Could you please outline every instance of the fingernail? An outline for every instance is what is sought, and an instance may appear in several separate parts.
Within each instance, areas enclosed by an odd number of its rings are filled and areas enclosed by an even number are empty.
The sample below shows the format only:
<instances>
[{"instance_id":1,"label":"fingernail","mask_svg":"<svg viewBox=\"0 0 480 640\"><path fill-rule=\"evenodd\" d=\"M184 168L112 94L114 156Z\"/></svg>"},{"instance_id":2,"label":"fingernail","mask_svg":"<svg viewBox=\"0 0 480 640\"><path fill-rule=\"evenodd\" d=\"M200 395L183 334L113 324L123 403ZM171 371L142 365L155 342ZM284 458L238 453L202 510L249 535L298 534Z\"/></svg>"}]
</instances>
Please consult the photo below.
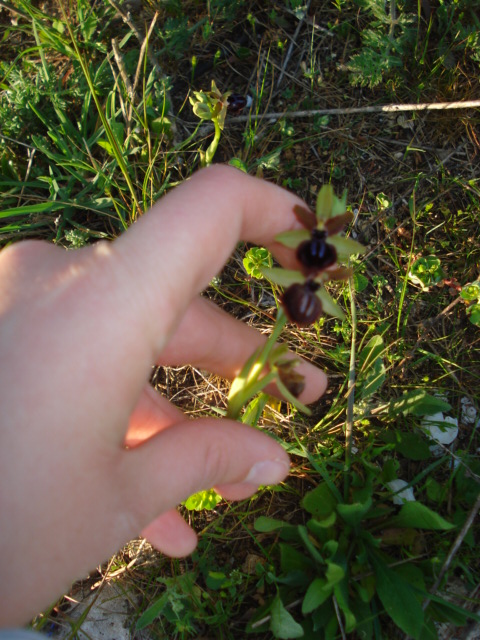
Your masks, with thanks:
<instances>
[{"instance_id":1,"label":"fingernail","mask_svg":"<svg viewBox=\"0 0 480 640\"><path fill-rule=\"evenodd\" d=\"M283 480L289 473L290 465L280 460L268 460L264 461L260 461L253 465L244 481L244 482L259 485L263 485L276 484Z\"/></svg>"}]
</instances>

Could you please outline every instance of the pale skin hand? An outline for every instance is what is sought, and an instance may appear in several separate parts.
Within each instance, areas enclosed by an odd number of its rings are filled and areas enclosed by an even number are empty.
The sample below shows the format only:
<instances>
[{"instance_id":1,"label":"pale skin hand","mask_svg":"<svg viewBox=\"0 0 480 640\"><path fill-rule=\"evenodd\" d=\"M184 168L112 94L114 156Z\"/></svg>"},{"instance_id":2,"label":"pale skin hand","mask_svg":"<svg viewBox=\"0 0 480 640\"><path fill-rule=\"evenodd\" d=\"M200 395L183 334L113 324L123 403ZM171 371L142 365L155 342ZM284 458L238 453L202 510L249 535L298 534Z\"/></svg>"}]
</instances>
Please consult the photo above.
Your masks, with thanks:
<instances>
[{"instance_id":1,"label":"pale skin hand","mask_svg":"<svg viewBox=\"0 0 480 640\"><path fill-rule=\"evenodd\" d=\"M253 494L259 484L278 483L288 474L289 460L283 449L268 436L233 421L210 419L190 420L147 385L152 365L192 364L231 379L264 338L254 330L228 316L198 295L222 268L239 239L269 247L286 267L293 265L291 252L272 241L277 232L299 227L292 210L299 199L277 187L223 166L206 168L162 199L152 210L115 242L69 252L42 242L24 242L0 252L0 534L0 626L21 625L65 591L74 579L81 578L140 532L165 554L179 557L193 551L197 537L174 508L190 494L214 486L228 499L241 499ZM306 387L300 399L309 404L325 391L326 375L305 362L298 369L306 376Z\"/></svg>"}]
</instances>

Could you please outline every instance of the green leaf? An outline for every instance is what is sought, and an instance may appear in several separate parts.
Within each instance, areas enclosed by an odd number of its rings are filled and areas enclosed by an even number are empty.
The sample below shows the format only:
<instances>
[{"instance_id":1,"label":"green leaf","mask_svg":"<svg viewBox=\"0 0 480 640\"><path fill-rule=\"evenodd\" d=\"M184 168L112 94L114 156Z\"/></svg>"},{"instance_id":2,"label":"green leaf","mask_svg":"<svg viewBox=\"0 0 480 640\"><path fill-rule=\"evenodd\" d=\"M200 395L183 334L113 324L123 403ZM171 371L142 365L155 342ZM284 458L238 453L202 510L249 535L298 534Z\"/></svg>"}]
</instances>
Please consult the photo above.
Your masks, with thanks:
<instances>
[{"instance_id":1,"label":"green leaf","mask_svg":"<svg viewBox=\"0 0 480 640\"><path fill-rule=\"evenodd\" d=\"M358 362L359 372L357 384L359 389L359 398L364 399L372 395L380 388L385 380L385 367L383 362L384 344L383 338L378 335L374 335L360 353Z\"/></svg>"},{"instance_id":2,"label":"green leaf","mask_svg":"<svg viewBox=\"0 0 480 640\"><path fill-rule=\"evenodd\" d=\"M355 628L356 624L356 620L355 616L351 610L349 604L348 591L349 593L348 583L346 579L345 579L334 586L334 593L339 607L343 613L345 619L344 624L346 633L351 633Z\"/></svg>"},{"instance_id":3,"label":"green leaf","mask_svg":"<svg viewBox=\"0 0 480 640\"><path fill-rule=\"evenodd\" d=\"M471 302L475 301L480 300L480 280L464 286L460 292L460 296L465 300Z\"/></svg>"},{"instance_id":4,"label":"green leaf","mask_svg":"<svg viewBox=\"0 0 480 640\"><path fill-rule=\"evenodd\" d=\"M463 626L469 618L480 624L480 615L476 614L448 601L436 594L429 594L427 595L432 602L426 611L435 619L439 619L441 621L448 621L459 626Z\"/></svg>"},{"instance_id":5,"label":"green leaf","mask_svg":"<svg viewBox=\"0 0 480 640\"><path fill-rule=\"evenodd\" d=\"M114 147L109 141L101 139L97 140L97 144L106 151L109 155L114 156Z\"/></svg>"},{"instance_id":6,"label":"green leaf","mask_svg":"<svg viewBox=\"0 0 480 640\"><path fill-rule=\"evenodd\" d=\"M278 593L273 602L270 612L271 616L270 625L270 629L274 637L283 640L298 638L303 637L304 633L302 626L296 622L290 613L285 608Z\"/></svg>"},{"instance_id":7,"label":"green leaf","mask_svg":"<svg viewBox=\"0 0 480 640\"><path fill-rule=\"evenodd\" d=\"M467 311L469 315L469 318L470 322L476 326L480 326L480 304L475 304L470 307L469 307Z\"/></svg>"},{"instance_id":8,"label":"green leaf","mask_svg":"<svg viewBox=\"0 0 480 640\"><path fill-rule=\"evenodd\" d=\"M368 286L369 282L368 278L367 278L361 274L355 273L353 276L354 285L355 289L356 292L359 293L365 290Z\"/></svg>"},{"instance_id":9,"label":"green leaf","mask_svg":"<svg viewBox=\"0 0 480 640\"><path fill-rule=\"evenodd\" d=\"M285 543L280 543L280 566L283 574L288 574L293 572L302 573L306 575L311 572L312 565L311 558L300 552L292 545Z\"/></svg>"},{"instance_id":10,"label":"green leaf","mask_svg":"<svg viewBox=\"0 0 480 640\"><path fill-rule=\"evenodd\" d=\"M419 502L406 502L401 508L399 514L389 519L389 525L404 528L413 528L429 530L439 530L448 531L454 529L455 525L447 521L438 514Z\"/></svg>"},{"instance_id":11,"label":"green leaf","mask_svg":"<svg viewBox=\"0 0 480 640\"><path fill-rule=\"evenodd\" d=\"M228 164L235 167L245 173L248 173L248 168L244 161L239 158L234 157L229 160Z\"/></svg>"},{"instance_id":12,"label":"green leaf","mask_svg":"<svg viewBox=\"0 0 480 640\"><path fill-rule=\"evenodd\" d=\"M215 490L211 489L196 493L191 496L184 502L184 506L189 510L201 511L204 510L211 510L215 508L218 503L223 499Z\"/></svg>"},{"instance_id":13,"label":"green leaf","mask_svg":"<svg viewBox=\"0 0 480 640\"><path fill-rule=\"evenodd\" d=\"M141 630L153 622L162 612L165 607L168 603L168 593L164 593L159 599L154 602L140 617L137 622L135 627L137 631Z\"/></svg>"},{"instance_id":14,"label":"green leaf","mask_svg":"<svg viewBox=\"0 0 480 640\"><path fill-rule=\"evenodd\" d=\"M360 373L364 373L368 371L368 369L372 367L377 359L382 357L384 352L384 342L382 336L378 335L374 335L362 349L358 357L358 368Z\"/></svg>"},{"instance_id":15,"label":"green leaf","mask_svg":"<svg viewBox=\"0 0 480 640\"><path fill-rule=\"evenodd\" d=\"M302 605L302 612L305 616L313 611L329 598L333 591L333 585L328 583L324 578L317 578L312 581L307 590Z\"/></svg>"},{"instance_id":16,"label":"green leaf","mask_svg":"<svg viewBox=\"0 0 480 640\"><path fill-rule=\"evenodd\" d=\"M247 251L243 260L243 265L249 276L259 279L263 278L262 268L271 268L273 261L271 254L266 248L260 247L253 247Z\"/></svg>"},{"instance_id":17,"label":"green leaf","mask_svg":"<svg viewBox=\"0 0 480 640\"><path fill-rule=\"evenodd\" d=\"M325 482L323 482L312 490L306 493L301 502L302 507L309 513L313 515L316 519L321 520L328 518L334 512L337 505L337 500L330 490Z\"/></svg>"},{"instance_id":18,"label":"green leaf","mask_svg":"<svg viewBox=\"0 0 480 640\"><path fill-rule=\"evenodd\" d=\"M307 526L314 535L318 535L322 536L325 532L324 530L334 525L337 519L337 514L334 510L329 516L320 520L312 518L307 522Z\"/></svg>"},{"instance_id":19,"label":"green leaf","mask_svg":"<svg viewBox=\"0 0 480 640\"><path fill-rule=\"evenodd\" d=\"M439 283L444 276L440 260L434 256L419 257L412 265L408 275L409 279L415 284L420 285L423 290L427 290L432 285Z\"/></svg>"},{"instance_id":20,"label":"green leaf","mask_svg":"<svg viewBox=\"0 0 480 640\"><path fill-rule=\"evenodd\" d=\"M323 564L324 560L320 552L315 543L317 542L310 535L307 528L302 525L298 525L298 532L303 543L305 547L312 557L317 564Z\"/></svg>"},{"instance_id":21,"label":"green leaf","mask_svg":"<svg viewBox=\"0 0 480 640\"><path fill-rule=\"evenodd\" d=\"M264 533L268 533L285 529L295 529L295 526L284 521L264 516L260 516L255 520L254 527L256 531Z\"/></svg>"},{"instance_id":22,"label":"green leaf","mask_svg":"<svg viewBox=\"0 0 480 640\"><path fill-rule=\"evenodd\" d=\"M406 415L411 414L417 416L432 415L438 412L448 412L452 407L445 401L430 395L423 390L418 389L403 394L400 398L391 402L388 406L388 412L394 416L400 414Z\"/></svg>"},{"instance_id":23,"label":"green leaf","mask_svg":"<svg viewBox=\"0 0 480 640\"><path fill-rule=\"evenodd\" d=\"M0 219L7 218L11 216L26 215L37 213L44 213L50 211L55 211L65 208L65 203L51 201L47 201L42 203L22 206L18 207L14 207L4 211L0 211Z\"/></svg>"},{"instance_id":24,"label":"green leaf","mask_svg":"<svg viewBox=\"0 0 480 640\"><path fill-rule=\"evenodd\" d=\"M256 426L269 399L269 394L261 393L252 399L247 406L244 413L241 418L241 421L243 424L247 424L251 426Z\"/></svg>"},{"instance_id":25,"label":"green leaf","mask_svg":"<svg viewBox=\"0 0 480 640\"><path fill-rule=\"evenodd\" d=\"M340 582L344 579L345 575L345 571L342 566L333 562L329 562L327 559L327 566L326 577L327 583L332 587Z\"/></svg>"},{"instance_id":26,"label":"green leaf","mask_svg":"<svg viewBox=\"0 0 480 640\"><path fill-rule=\"evenodd\" d=\"M424 614L421 605L409 583L404 581L399 575L389 568L380 556L375 553L371 552L369 554L371 563L375 572L377 591L378 596L388 614L399 628L404 632L412 636L415 640L419 640L420 635L424 619Z\"/></svg>"},{"instance_id":27,"label":"green leaf","mask_svg":"<svg viewBox=\"0 0 480 640\"><path fill-rule=\"evenodd\" d=\"M359 526L362 520L371 507L372 503L371 497L362 503L358 502L351 504L337 504L337 511L341 518L349 525L355 527Z\"/></svg>"},{"instance_id":28,"label":"green leaf","mask_svg":"<svg viewBox=\"0 0 480 640\"><path fill-rule=\"evenodd\" d=\"M397 429L390 431L385 431L380 435L383 441L390 444L394 444L396 452L397 451L408 459L417 461L429 459L432 456L428 444L423 437L416 433L401 432Z\"/></svg>"}]
</instances>

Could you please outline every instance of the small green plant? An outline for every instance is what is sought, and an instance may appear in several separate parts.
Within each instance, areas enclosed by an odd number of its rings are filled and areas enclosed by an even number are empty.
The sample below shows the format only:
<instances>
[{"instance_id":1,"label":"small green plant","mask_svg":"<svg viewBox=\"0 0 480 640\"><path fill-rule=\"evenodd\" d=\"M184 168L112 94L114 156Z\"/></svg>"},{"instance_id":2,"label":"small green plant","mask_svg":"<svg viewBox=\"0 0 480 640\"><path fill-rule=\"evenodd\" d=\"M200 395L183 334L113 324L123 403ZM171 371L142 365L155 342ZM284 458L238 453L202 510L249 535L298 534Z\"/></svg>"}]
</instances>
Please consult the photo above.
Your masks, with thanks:
<instances>
[{"instance_id":1,"label":"small green plant","mask_svg":"<svg viewBox=\"0 0 480 640\"><path fill-rule=\"evenodd\" d=\"M432 255L431 256L418 258L411 266L408 276L411 282L421 287L423 291L428 291L431 286L439 284L444 279L444 273L442 268L440 259Z\"/></svg>"},{"instance_id":2,"label":"small green plant","mask_svg":"<svg viewBox=\"0 0 480 640\"><path fill-rule=\"evenodd\" d=\"M480 326L480 279L474 282L464 286L461 291L460 295L467 305L467 312L470 322L476 326Z\"/></svg>"},{"instance_id":3,"label":"small green plant","mask_svg":"<svg viewBox=\"0 0 480 640\"><path fill-rule=\"evenodd\" d=\"M217 149L224 126L228 103L228 99L232 92L221 93L217 87L215 81L212 80L211 91L194 91L192 96L189 99L193 109L194 114L202 120L209 120L213 123L215 132L214 137L206 152L200 151L201 166L209 166L212 162Z\"/></svg>"},{"instance_id":4,"label":"small green plant","mask_svg":"<svg viewBox=\"0 0 480 640\"><path fill-rule=\"evenodd\" d=\"M352 85L367 86L371 88L378 86L389 76L396 71L403 72L405 57L412 52L416 34L415 23L415 17L407 12L403 5L394 1L387 3L382 0L364 0L361 4L368 16L368 28L363 29L361 33L362 45L361 51L353 56L345 67L351 72L350 79Z\"/></svg>"},{"instance_id":5,"label":"small green plant","mask_svg":"<svg viewBox=\"0 0 480 640\"><path fill-rule=\"evenodd\" d=\"M247 251L243 260L244 267L248 275L253 278L260 279L264 278L262 269L267 268L271 268L273 265L273 260L271 254L267 249L260 247L253 247Z\"/></svg>"},{"instance_id":6,"label":"small green plant","mask_svg":"<svg viewBox=\"0 0 480 640\"><path fill-rule=\"evenodd\" d=\"M303 497L302 505L305 512L304 523L296 525L264 516L256 519L255 528L260 533L274 533L280 538L278 568L268 573L267 580L276 588L273 600L259 611L250 625L250 630L263 628L268 624L274 638L314 637L327 640L357 631L359 637L369 640L379 636L380 623L377 616L389 617L396 626L416 640L426 637L436 638L434 620L449 620L456 624L465 624L469 614L438 596L429 596L428 590L434 566L430 561L415 561L413 550L427 530L430 536L454 529L454 525L418 501L406 501L398 510L392 502L392 493L388 488L390 465L384 468L362 461L353 469L351 494L346 502L331 480L323 482ZM398 548L406 551L404 562L398 562ZM431 602L424 612L421 600L431 597Z\"/></svg>"},{"instance_id":7,"label":"small green plant","mask_svg":"<svg viewBox=\"0 0 480 640\"><path fill-rule=\"evenodd\" d=\"M265 571L265 582L271 585L274 593L269 602L258 611L249 625L249 631L260 631L268 627L275 638L313 638L331 640L354 633L364 640L394 636L388 635L389 623L414 639L437 638L435 622L440 620L463 626L470 614L430 591L439 561L437 554L418 556L425 534L441 543L443 535L457 526L415 498L414 492L421 477L407 482L398 477L400 466L393 454L402 453L414 461L430 457L428 441L420 428L411 433L402 433L398 429L386 430L384 426L379 442L372 441L360 456L352 457L351 441L347 442L342 492L334 478L340 467L332 455L310 456L310 462L323 478L320 484L303 496L300 524L262 516L255 521L255 530L262 534L275 534L281 542L275 546L278 556L274 565ZM383 360L384 345L380 336L374 335L358 356L358 420L371 416L374 395L378 393L385 379ZM376 404L375 413L383 416L385 426L391 420L394 426L402 416L411 416L414 420L451 407L445 401L415 389L386 404Z\"/></svg>"}]
</instances>

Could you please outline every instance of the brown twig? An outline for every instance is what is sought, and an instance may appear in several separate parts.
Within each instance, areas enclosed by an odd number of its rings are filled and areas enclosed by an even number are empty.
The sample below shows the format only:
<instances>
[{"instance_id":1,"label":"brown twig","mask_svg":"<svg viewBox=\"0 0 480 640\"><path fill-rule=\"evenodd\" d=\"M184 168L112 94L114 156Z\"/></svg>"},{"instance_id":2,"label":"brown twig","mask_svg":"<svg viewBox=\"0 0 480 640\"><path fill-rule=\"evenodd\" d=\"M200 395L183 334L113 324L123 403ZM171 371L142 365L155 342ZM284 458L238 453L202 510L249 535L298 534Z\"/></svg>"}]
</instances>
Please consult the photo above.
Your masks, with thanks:
<instances>
[{"instance_id":1,"label":"brown twig","mask_svg":"<svg viewBox=\"0 0 480 640\"><path fill-rule=\"evenodd\" d=\"M396 113L410 111L421 111L448 110L480 108L480 100L471 100L469 101L464 101L433 103L389 104L391 105L377 105L362 107L353 107L309 110L266 113L258 115L252 115L238 116L230 119L230 122L246 122L259 119L277 119L286 117L291 118L304 118L313 117L317 115L343 115L373 113Z\"/></svg>"},{"instance_id":2,"label":"brown twig","mask_svg":"<svg viewBox=\"0 0 480 640\"><path fill-rule=\"evenodd\" d=\"M296 43L297 38L303 23L307 15L311 0L308 0L307 4L304 10L303 16L299 20L298 24L292 38L284 60L281 67L279 76L277 80L277 90L281 84L287 67L293 52L293 49Z\"/></svg>"}]
</instances>

